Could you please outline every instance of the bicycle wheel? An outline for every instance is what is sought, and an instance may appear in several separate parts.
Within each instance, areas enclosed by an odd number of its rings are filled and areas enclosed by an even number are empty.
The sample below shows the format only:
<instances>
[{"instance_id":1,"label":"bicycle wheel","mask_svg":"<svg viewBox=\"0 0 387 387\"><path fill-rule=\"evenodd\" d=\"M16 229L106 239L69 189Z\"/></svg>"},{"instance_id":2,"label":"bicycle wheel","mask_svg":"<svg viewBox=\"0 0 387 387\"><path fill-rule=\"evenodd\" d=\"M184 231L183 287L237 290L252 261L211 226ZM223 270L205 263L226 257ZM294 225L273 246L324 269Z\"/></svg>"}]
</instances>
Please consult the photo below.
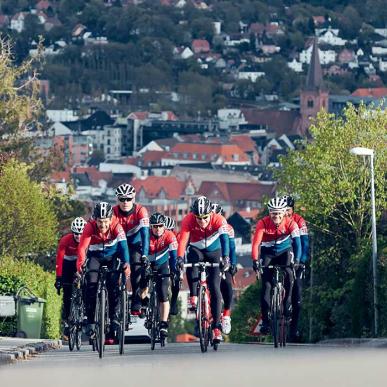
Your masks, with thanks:
<instances>
[{"instance_id":1,"label":"bicycle wheel","mask_svg":"<svg viewBox=\"0 0 387 387\"><path fill-rule=\"evenodd\" d=\"M124 352L125 337L125 333L127 322L127 293L125 288L124 287L121 291L120 304L120 328L118 340L119 340L119 352L121 356Z\"/></svg>"},{"instance_id":2,"label":"bicycle wheel","mask_svg":"<svg viewBox=\"0 0 387 387\"><path fill-rule=\"evenodd\" d=\"M156 290L154 287L152 290L150 302L150 309L151 337L151 350L154 350L157 339L157 334L158 326L157 328L158 323L157 318L157 297Z\"/></svg>"},{"instance_id":3,"label":"bicycle wheel","mask_svg":"<svg viewBox=\"0 0 387 387\"><path fill-rule=\"evenodd\" d=\"M199 287L198 308L197 316L199 331L199 338L201 350L203 353L207 351L210 337L209 336L209 323L207 314L208 308L207 302L208 302L206 295L206 291L205 287L201 286Z\"/></svg>"},{"instance_id":4,"label":"bicycle wheel","mask_svg":"<svg viewBox=\"0 0 387 387\"><path fill-rule=\"evenodd\" d=\"M280 322L280 346L285 348L287 337L288 323L287 319L284 313L285 290L286 289L282 288L281 287L280 307L280 317L281 315Z\"/></svg>"},{"instance_id":5,"label":"bicycle wheel","mask_svg":"<svg viewBox=\"0 0 387 387\"><path fill-rule=\"evenodd\" d=\"M76 301L76 297L73 295L70 308L70 312L68 320L69 328L68 326L69 332L68 340L69 350L73 351L75 346L76 336L76 323L77 325L76 317L76 312L77 308Z\"/></svg>"},{"instance_id":6,"label":"bicycle wheel","mask_svg":"<svg viewBox=\"0 0 387 387\"><path fill-rule=\"evenodd\" d=\"M97 349L99 354L99 358L103 357L104 350L105 336L106 310L107 294L106 288L101 288L99 293L97 294L96 317L96 335L97 341L96 339ZM97 308L98 305L98 310Z\"/></svg>"},{"instance_id":7,"label":"bicycle wheel","mask_svg":"<svg viewBox=\"0 0 387 387\"><path fill-rule=\"evenodd\" d=\"M271 317L272 321L272 333L274 345L275 349L276 348L278 347L279 339L279 317L280 319L279 312L279 297L278 288L274 286L272 297L272 313Z\"/></svg>"}]
</instances>

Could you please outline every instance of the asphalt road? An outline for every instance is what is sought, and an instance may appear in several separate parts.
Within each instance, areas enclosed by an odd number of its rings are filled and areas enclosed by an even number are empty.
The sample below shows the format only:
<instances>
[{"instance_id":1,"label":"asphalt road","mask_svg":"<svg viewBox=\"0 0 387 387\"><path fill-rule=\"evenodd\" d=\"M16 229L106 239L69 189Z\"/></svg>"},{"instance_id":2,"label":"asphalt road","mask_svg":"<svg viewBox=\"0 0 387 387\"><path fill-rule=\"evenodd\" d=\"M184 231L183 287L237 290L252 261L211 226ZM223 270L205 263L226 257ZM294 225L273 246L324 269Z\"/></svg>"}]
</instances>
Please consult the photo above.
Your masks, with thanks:
<instances>
[{"instance_id":1,"label":"asphalt road","mask_svg":"<svg viewBox=\"0 0 387 387\"><path fill-rule=\"evenodd\" d=\"M284 349L263 345L248 345L222 344L217 352L212 350L202 355L198 344L193 344L169 344L164 348L156 347L156 351L151 351L148 344L125 345L125 355L119 356L117 346L108 347L104 359L99 359L97 353L92 353L89 346L84 346L80 352L70 353L66 347L59 350L46 352L31 360L19 362L0 368L0 383L2 387L36 386L43 387L93 387L144 386L167 387L176 386L182 387L189 386L203 387L212 386L230 386L243 387L248 386L325 387L372 387L387 386L387 349L369 349L316 346L290 346Z\"/></svg>"}]
</instances>

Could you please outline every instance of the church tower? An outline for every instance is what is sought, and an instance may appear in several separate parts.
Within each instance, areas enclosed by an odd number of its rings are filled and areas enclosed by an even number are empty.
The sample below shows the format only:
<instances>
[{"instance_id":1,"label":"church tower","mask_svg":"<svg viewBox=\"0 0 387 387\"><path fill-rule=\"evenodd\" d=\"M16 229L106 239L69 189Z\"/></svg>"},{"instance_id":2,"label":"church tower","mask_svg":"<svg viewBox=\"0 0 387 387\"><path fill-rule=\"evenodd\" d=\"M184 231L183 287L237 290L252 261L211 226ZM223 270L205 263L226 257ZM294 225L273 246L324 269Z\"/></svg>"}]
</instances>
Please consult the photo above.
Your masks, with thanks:
<instances>
[{"instance_id":1,"label":"church tower","mask_svg":"<svg viewBox=\"0 0 387 387\"><path fill-rule=\"evenodd\" d=\"M301 127L300 128L301 135L305 136L310 125L310 119L316 117L318 112L322 109L328 110L328 102L329 96L328 91L324 86L323 81L322 70L319 57L317 38L315 38L313 44L311 59L305 85L301 91L300 98Z\"/></svg>"}]
</instances>

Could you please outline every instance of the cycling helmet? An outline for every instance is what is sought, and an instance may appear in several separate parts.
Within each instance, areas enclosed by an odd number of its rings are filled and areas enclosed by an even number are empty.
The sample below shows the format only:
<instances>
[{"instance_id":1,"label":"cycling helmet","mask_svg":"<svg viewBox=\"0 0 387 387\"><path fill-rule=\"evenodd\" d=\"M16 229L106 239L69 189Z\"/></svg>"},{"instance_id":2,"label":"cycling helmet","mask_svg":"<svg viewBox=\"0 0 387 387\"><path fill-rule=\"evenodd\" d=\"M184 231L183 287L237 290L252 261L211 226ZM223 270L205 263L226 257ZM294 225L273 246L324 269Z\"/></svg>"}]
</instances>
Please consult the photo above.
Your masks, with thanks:
<instances>
[{"instance_id":1,"label":"cycling helmet","mask_svg":"<svg viewBox=\"0 0 387 387\"><path fill-rule=\"evenodd\" d=\"M275 197L269 200L267 207L268 206L269 211L280 210L281 210L285 211L287 207L287 200L283 197Z\"/></svg>"},{"instance_id":2,"label":"cycling helmet","mask_svg":"<svg viewBox=\"0 0 387 387\"><path fill-rule=\"evenodd\" d=\"M207 197L203 196L199 196L193 203L191 207L191 213L192 211L194 215L201 217L201 216L205 216L211 213L212 209L212 206L210 201Z\"/></svg>"},{"instance_id":3,"label":"cycling helmet","mask_svg":"<svg viewBox=\"0 0 387 387\"><path fill-rule=\"evenodd\" d=\"M102 219L111 218L113 214L113 210L111 205L109 203L105 202L100 202L96 204L93 211L93 218L96 219Z\"/></svg>"},{"instance_id":4,"label":"cycling helmet","mask_svg":"<svg viewBox=\"0 0 387 387\"><path fill-rule=\"evenodd\" d=\"M78 217L74 219L71 224L71 231L76 234L81 234L86 224L86 222L82 217Z\"/></svg>"},{"instance_id":5,"label":"cycling helmet","mask_svg":"<svg viewBox=\"0 0 387 387\"><path fill-rule=\"evenodd\" d=\"M116 188L115 193L117 198L125 197L126 198L131 198L135 195L136 191L134 187L132 185L128 184L121 184Z\"/></svg>"},{"instance_id":6,"label":"cycling helmet","mask_svg":"<svg viewBox=\"0 0 387 387\"><path fill-rule=\"evenodd\" d=\"M153 214L152 214L149 220L150 225L166 224L165 223L165 216L162 214L157 212Z\"/></svg>"},{"instance_id":7,"label":"cycling helmet","mask_svg":"<svg viewBox=\"0 0 387 387\"><path fill-rule=\"evenodd\" d=\"M215 212L213 213L224 215L225 212L221 206L217 203L212 203L212 212Z\"/></svg>"},{"instance_id":8,"label":"cycling helmet","mask_svg":"<svg viewBox=\"0 0 387 387\"><path fill-rule=\"evenodd\" d=\"M294 208L295 202L293 197L289 195L285 195L282 197L286 200L287 204L287 207Z\"/></svg>"},{"instance_id":9,"label":"cycling helmet","mask_svg":"<svg viewBox=\"0 0 387 387\"><path fill-rule=\"evenodd\" d=\"M173 230L175 227L176 226L175 221L174 219L168 216L165 216L165 223L164 221L166 229L171 230Z\"/></svg>"}]
</instances>

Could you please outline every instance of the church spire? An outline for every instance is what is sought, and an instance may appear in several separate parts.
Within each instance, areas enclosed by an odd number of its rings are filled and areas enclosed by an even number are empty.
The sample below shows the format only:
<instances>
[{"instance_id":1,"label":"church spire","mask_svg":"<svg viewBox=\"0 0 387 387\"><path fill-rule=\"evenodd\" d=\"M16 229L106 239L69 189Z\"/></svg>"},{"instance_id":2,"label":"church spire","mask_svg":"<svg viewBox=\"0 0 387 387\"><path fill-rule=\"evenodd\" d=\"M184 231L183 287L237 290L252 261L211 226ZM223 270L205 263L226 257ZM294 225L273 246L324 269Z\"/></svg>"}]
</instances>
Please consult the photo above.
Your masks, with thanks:
<instances>
[{"instance_id":1,"label":"church spire","mask_svg":"<svg viewBox=\"0 0 387 387\"><path fill-rule=\"evenodd\" d=\"M323 89L323 81L322 70L320 61L319 57L319 53L317 41L317 38L314 38L311 59L306 80L305 90L318 90Z\"/></svg>"}]
</instances>

